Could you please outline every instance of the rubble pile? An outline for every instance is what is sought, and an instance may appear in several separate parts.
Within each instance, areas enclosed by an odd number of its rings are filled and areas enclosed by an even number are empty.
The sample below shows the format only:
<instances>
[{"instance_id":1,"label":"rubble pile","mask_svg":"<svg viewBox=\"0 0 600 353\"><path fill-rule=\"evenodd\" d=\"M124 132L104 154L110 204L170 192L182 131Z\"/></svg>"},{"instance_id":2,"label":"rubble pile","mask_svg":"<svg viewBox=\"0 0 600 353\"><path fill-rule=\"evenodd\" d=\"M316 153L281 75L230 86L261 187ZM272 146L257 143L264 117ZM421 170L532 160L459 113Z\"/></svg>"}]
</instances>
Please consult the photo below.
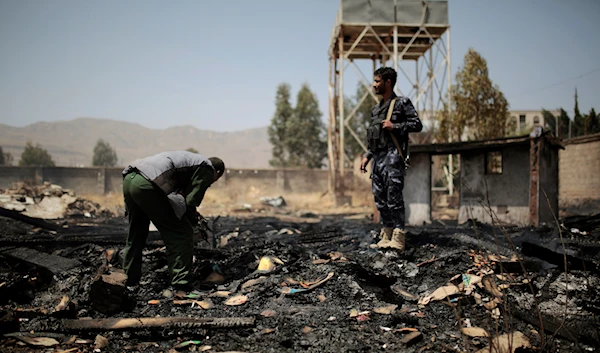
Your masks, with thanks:
<instances>
[{"instance_id":1,"label":"rubble pile","mask_svg":"<svg viewBox=\"0 0 600 353\"><path fill-rule=\"evenodd\" d=\"M73 191L68 189L64 189L58 185L45 182L41 185L34 185L24 182L18 182L8 189L0 189L0 207L20 212L27 216L44 219L58 219L78 217L84 217L88 218L99 217L111 217L116 215L113 212L92 201L77 197Z\"/></svg>"},{"instance_id":2,"label":"rubble pile","mask_svg":"<svg viewBox=\"0 0 600 353\"><path fill-rule=\"evenodd\" d=\"M588 226L593 218L583 220L584 235L572 218L568 228L495 228L474 222L461 226L409 227L406 253L371 247L379 228L364 218L351 214L319 217L221 217L209 220L216 247L201 239L195 246L195 291L188 293L169 290L165 247L156 231L150 233L144 255L142 282L134 288L126 287L120 264L127 225L123 219L98 220L97 226L72 226L55 234L30 234L27 242L22 235L3 233L0 241L0 344L5 352L123 351L168 352L196 351L219 352L362 352L381 351L428 352L595 352L600 345L599 322L600 249L599 228ZM1 221L16 229L18 224L0 217Z\"/></svg>"}]
</instances>

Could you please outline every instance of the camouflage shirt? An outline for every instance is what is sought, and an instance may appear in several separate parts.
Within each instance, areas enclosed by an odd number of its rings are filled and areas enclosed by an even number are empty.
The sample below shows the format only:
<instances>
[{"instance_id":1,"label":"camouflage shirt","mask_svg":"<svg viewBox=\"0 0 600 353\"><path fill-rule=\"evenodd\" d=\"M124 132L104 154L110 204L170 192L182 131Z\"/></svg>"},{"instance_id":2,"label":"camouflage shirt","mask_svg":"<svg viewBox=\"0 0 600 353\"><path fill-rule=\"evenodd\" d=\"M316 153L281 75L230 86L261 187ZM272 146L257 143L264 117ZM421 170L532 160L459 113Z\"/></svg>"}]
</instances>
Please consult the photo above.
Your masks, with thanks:
<instances>
[{"instance_id":1,"label":"camouflage shirt","mask_svg":"<svg viewBox=\"0 0 600 353\"><path fill-rule=\"evenodd\" d=\"M389 105L392 99L396 98L392 113L390 120L393 124L393 130L380 129L385 146L374 149L368 144L368 149L365 157L370 160L375 153L395 147L394 143L389 134L393 133L403 150L402 153L406 154L406 147L408 140L408 133L422 131L423 126L413 105L410 99L406 97L399 97L393 92L391 98L384 102L382 101L372 108L371 117L371 124L374 125L380 124L386 119L388 111Z\"/></svg>"}]
</instances>

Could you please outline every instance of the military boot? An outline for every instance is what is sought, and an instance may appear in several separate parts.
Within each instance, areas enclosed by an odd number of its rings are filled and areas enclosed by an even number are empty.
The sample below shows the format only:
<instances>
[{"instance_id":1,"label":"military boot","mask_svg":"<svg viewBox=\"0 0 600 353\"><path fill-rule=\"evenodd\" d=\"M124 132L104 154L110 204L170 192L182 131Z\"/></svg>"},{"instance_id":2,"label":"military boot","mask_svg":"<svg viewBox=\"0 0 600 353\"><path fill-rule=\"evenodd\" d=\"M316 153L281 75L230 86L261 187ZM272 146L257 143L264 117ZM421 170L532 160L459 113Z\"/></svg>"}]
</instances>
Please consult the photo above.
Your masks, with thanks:
<instances>
[{"instance_id":1,"label":"military boot","mask_svg":"<svg viewBox=\"0 0 600 353\"><path fill-rule=\"evenodd\" d=\"M381 240L377 243L377 247L382 248L387 247L388 243L392 240L392 228L390 227L384 227L381 229L380 236Z\"/></svg>"},{"instance_id":2,"label":"military boot","mask_svg":"<svg viewBox=\"0 0 600 353\"><path fill-rule=\"evenodd\" d=\"M394 228L396 229L393 229L392 237L391 241L387 243L386 247L389 248L395 249L400 251L404 251L405 247L405 243L406 231L402 229L398 228Z\"/></svg>"}]
</instances>

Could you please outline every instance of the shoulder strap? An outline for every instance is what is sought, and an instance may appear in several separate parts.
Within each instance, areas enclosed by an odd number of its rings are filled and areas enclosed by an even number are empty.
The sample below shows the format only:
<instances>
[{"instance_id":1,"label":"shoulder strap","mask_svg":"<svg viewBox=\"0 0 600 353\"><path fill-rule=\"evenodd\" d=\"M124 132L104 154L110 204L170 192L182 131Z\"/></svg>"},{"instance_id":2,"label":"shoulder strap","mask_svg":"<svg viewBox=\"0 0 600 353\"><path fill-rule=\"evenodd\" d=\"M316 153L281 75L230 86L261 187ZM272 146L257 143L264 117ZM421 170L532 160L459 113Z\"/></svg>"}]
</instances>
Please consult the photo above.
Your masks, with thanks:
<instances>
[{"instance_id":1,"label":"shoulder strap","mask_svg":"<svg viewBox=\"0 0 600 353\"><path fill-rule=\"evenodd\" d=\"M390 120L391 119L392 111L393 113L393 108L395 104L396 99L395 98L391 100L388 110L386 120Z\"/></svg>"},{"instance_id":2,"label":"shoulder strap","mask_svg":"<svg viewBox=\"0 0 600 353\"><path fill-rule=\"evenodd\" d=\"M405 164L406 162L400 146L395 136L390 132L390 135L400 155L404 162ZM386 120L390 120L392 115L393 110L396 99L394 97L390 103L387 114Z\"/></svg>"}]
</instances>

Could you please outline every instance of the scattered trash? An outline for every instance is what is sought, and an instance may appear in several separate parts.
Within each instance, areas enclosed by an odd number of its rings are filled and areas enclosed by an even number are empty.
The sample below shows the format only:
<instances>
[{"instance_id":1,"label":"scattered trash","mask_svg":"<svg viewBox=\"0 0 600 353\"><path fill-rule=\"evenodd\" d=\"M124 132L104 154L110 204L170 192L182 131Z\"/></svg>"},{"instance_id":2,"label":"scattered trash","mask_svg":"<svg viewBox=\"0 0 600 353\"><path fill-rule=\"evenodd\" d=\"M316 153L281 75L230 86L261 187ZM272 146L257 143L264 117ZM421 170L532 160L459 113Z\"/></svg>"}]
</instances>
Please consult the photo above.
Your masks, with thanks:
<instances>
[{"instance_id":1,"label":"scattered trash","mask_svg":"<svg viewBox=\"0 0 600 353\"><path fill-rule=\"evenodd\" d=\"M222 297L224 298L229 296L230 294L231 296L231 292L227 291L217 291L215 292L210 294L209 297Z\"/></svg>"},{"instance_id":2,"label":"scattered trash","mask_svg":"<svg viewBox=\"0 0 600 353\"><path fill-rule=\"evenodd\" d=\"M392 331L397 332L401 332L399 333L406 332L415 332L419 331L415 328L408 327L404 327L399 329L395 329Z\"/></svg>"},{"instance_id":3,"label":"scattered trash","mask_svg":"<svg viewBox=\"0 0 600 353\"><path fill-rule=\"evenodd\" d=\"M270 328L266 328L264 329L259 333L262 335L271 333L276 332L276 329Z\"/></svg>"},{"instance_id":4,"label":"scattered trash","mask_svg":"<svg viewBox=\"0 0 600 353\"><path fill-rule=\"evenodd\" d=\"M410 332L404 336L400 341L408 347L413 345L417 343L423 339L423 335L418 331L413 331L415 332Z\"/></svg>"},{"instance_id":5,"label":"scattered trash","mask_svg":"<svg viewBox=\"0 0 600 353\"><path fill-rule=\"evenodd\" d=\"M257 272L266 273L273 271L276 267L274 263L283 264L285 264L281 260L275 257L265 256L260 259L260 261L257 270Z\"/></svg>"},{"instance_id":6,"label":"scattered trash","mask_svg":"<svg viewBox=\"0 0 600 353\"><path fill-rule=\"evenodd\" d=\"M24 342L30 345L37 346L42 346L49 347L59 345L59 343L56 339L52 338L44 337L36 337L22 336L18 336L14 338L16 338L23 342Z\"/></svg>"},{"instance_id":7,"label":"scattered trash","mask_svg":"<svg viewBox=\"0 0 600 353\"><path fill-rule=\"evenodd\" d=\"M456 294L460 292L458 287L454 285L447 285L449 286L444 286L437 289L430 295L425 297L421 298L418 303L420 305L427 305L431 301L438 301L444 299L448 297Z\"/></svg>"},{"instance_id":8,"label":"scattered trash","mask_svg":"<svg viewBox=\"0 0 600 353\"><path fill-rule=\"evenodd\" d=\"M387 315L388 315L392 314L394 310L399 306L394 304L393 305L389 305L384 307L378 307L372 310L376 313Z\"/></svg>"},{"instance_id":9,"label":"scattered trash","mask_svg":"<svg viewBox=\"0 0 600 353\"><path fill-rule=\"evenodd\" d=\"M465 328L461 328L461 332L466 335L470 337L489 337L489 336L488 332L484 329L479 327L463 327Z\"/></svg>"},{"instance_id":10,"label":"scattered trash","mask_svg":"<svg viewBox=\"0 0 600 353\"><path fill-rule=\"evenodd\" d=\"M359 314L356 318L356 320L360 322L362 321L366 321L370 320L369 312L365 312L367 313L359 313Z\"/></svg>"},{"instance_id":11,"label":"scattered trash","mask_svg":"<svg viewBox=\"0 0 600 353\"><path fill-rule=\"evenodd\" d=\"M278 196L280 197L261 197L260 200L263 204L268 205L274 207L279 207L286 206L286 203L282 196Z\"/></svg>"},{"instance_id":12,"label":"scattered trash","mask_svg":"<svg viewBox=\"0 0 600 353\"><path fill-rule=\"evenodd\" d=\"M191 345L200 345L201 343L201 341L195 340L187 340L189 341L184 341L177 344L178 345L173 346L174 349L177 349L187 347Z\"/></svg>"},{"instance_id":13,"label":"scattered trash","mask_svg":"<svg viewBox=\"0 0 600 353\"><path fill-rule=\"evenodd\" d=\"M411 262L410 262L406 264L406 267L404 271L406 277L407 277L411 278L416 276L419 272L419 267L415 264Z\"/></svg>"},{"instance_id":14,"label":"scattered trash","mask_svg":"<svg viewBox=\"0 0 600 353\"><path fill-rule=\"evenodd\" d=\"M95 349L102 349L108 346L109 342L109 340L105 337L101 335L97 335L95 339L94 344Z\"/></svg>"},{"instance_id":15,"label":"scattered trash","mask_svg":"<svg viewBox=\"0 0 600 353\"><path fill-rule=\"evenodd\" d=\"M306 283L307 282L298 282L294 281L292 282L298 283L304 288L297 288L299 289L287 287L282 288L281 291L284 294L292 294L302 292L309 291L319 286L327 281L333 277L334 273L330 272L325 276L320 278L315 281ZM291 279L287 279L285 280L289 280Z\"/></svg>"},{"instance_id":16,"label":"scattered trash","mask_svg":"<svg viewBox=\"0 0 600 353\"><path fill-rule=\"evenodd\" d=\"M85 217L89 218L96 217L109 217L116 216L116 214L94 202L76 197L73 191L65 189L58 185L46 182L41 185L30 186L26 183L21 182L13 183L12 188L1 190L0 206L10 210L14 210L30 217L42 219L62 219L66 217Z\"/></svg>"},{"instance_id":17,"label":"scattered trash","mask_svg":"<svg viewBox=\"0 0 600 353\"><path fill-rule=\"evenodd\" d=\"M277 316L277 312L272 310L266 310L262 312L261 311L261 315L265 317L273 317Z\"/></svg>"},{"instance_id":18,"label":"scattered trash","mask_svg":"<svg viewBox=\"0 0 600 353\"><path fill-rule=\"evenodd\" d=\"M56 306L55 311L56 312L62 311L66 309L70 302L69 296L65 295L64 295L61 300L59 304Z\"/></svg>"},{"instance_id":19,"label":"scattered trash","mask_svg":"<svg viewBox=\"0 0 600 353\"><path fill-rule=\"evenodd\" d=\"M525 348L532 348L528 338L522 333L517 331L510 333L501 335L492 339L491 345L487 347L476 352L477 353L514 353L520 351Z\"/></svg>"},{"instance_id":20,"label":"scattered trash","mask_svg":"<svg viewBox=\"0 0 600 353\"><path fill-rule=\"evenodd\" d=\"M261 276L261 277L254 279L249 280L241 285L241 289L244 290L252 287L263 282L268 278L264 276Z\"/></svg>"},{"instance_id":21,"label":"scattered trash","mask_svg":"<svg viewBox=\"0 0 600 353\"><path fill-rule=\"evenodd\" d=\"M200 301L196 300L192 300L188 299L189 300L174 300L173 303L175 305L191 305L192 308L197 307L207 310L213 307L215 305L209 300Z\"/></svg>"},{"instance_id":22,"label":"scattered trash","mask_svg":"<svg viewBox=\"0 0 600 353\"><path fill-rule=\"evenodd\" d=\"M398 285L393 285L392 287L391 285L391 290L395 293L402 296L403 297L407 300L412 301L420 299L415 295L410 293Z\"/></svg>"},{"instance_id":23,"label":"scattered trash","mask_svg":"<svg viewBox=\"0 0 600 353\"><path fill-rule=\"evenodd\" d=\"M247 302L248 298L246 295L239 295L230 298L225 301L224 304L230 306L236 306L241 305Z\"/></svg>"},{"instance_id":24,"label":"scattered trash","mask_svg":"<svg viewBox=\"0 0 600 353\"><path fill-rule=\"evenodd\" d=\"M505 323L503 315L509 315L515 324L533 335L538 326L528 283L545 295L537 297L546 332L557 332L555 342L567 348L572 342L596 342L585 327L593 327L597 319L588 313L599 304L593 291L600 283L594 272L583 275L576 269L561 278L560 269L529 267L531 257L539 254L504 256L489 253L496 247L485 243L487 228L471 230L468 226L447 226L440 231L414 228L420 233L419 244L410 248L406 257L369 249L370 231L376 228L369 217L351 218L342 215L319 217L320 225L290 215L287 209L265 210L266 216L240 215L215 221L215 235L220 238L235 233L224 248L207 248L202 244L194 244L194 285L202 289L189 293L162 289L169 279L164 243L158 234L150 233L143 255L144 270L139 286L121 287L119 278L109 277L120 265L127 226L126 219L88 220L84 223L67 220L53 233L40 226L0 216L0 241L5 241L0 250L0 297L7 302L0 313L0 326L12 324L33 340L53 339L42 351L104 351L202 351L211 350L208 341L220 352L238 346L248 351L367 351L381 349L399 351L410 345L415 352L462 351L480 349L491 341L492 325ZM94 300L110 298L105 303L125 302L135 305L115 314L103 314L95 309ZM523 239L531 240L533 231L507 227L519 250ZM13 336L3 335L0 346L14 347L16 351L31 344ZM96 332L107 338L104 348L94 348ZM91 295L91 286L101 286L105 295ZM566 308L567 314L564 326L552 319L563 314ZM456 321L454 309L458 309L464 317ZM519 260L526 265L527 274L523 275ZM517 271L503 271L512 264ZM87 340L74 337L85 332ZM285 294L306 293L292 298ZM238 332L226 330L249 327ZM569 260L569 265L578 266L578 262ZM595 246L595 239L584 238ZM20 260L15 254L30 260ZM572 315L580 310L584 315Z\"/></svg>"}]
</instances>

